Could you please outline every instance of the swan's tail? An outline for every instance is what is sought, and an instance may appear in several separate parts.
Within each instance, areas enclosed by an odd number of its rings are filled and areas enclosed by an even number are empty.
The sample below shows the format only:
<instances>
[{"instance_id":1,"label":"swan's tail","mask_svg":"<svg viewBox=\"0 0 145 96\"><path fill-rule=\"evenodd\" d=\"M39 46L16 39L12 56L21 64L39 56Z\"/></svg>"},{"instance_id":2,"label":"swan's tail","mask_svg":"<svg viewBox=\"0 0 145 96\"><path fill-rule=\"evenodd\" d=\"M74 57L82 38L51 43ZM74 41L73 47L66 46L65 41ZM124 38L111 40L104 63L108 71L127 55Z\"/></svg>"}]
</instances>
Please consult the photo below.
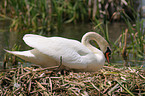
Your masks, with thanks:
<instances>
[{"instance_id":1,"label":"swan's tail","mask_svg":"<svg viewBox=\"0 0 145 96\"><path fill-rule=\"evenodd\" d=\"M4 49L5 51L16 56L20 57L20 58L25 60L28 61L30 60L28 59L35 57L34 54L31 53L31 50L27 51L11 51Z\"/></svg>"},{"instance_id":2,"label":"swan's tail","mask_svg":"<svg viewBox=\"0 0 145 96\"><path fill-rule=\"evenodd\" d=\"M54 59L44 54L43 54L37 50L35 49L24 51L11 51L3 49L5 50L5 51L18 57L19 57L24 60L32 63L35 64L41 65L43 67L57 66L58 64Z\"/></svg>"}]
</instances>

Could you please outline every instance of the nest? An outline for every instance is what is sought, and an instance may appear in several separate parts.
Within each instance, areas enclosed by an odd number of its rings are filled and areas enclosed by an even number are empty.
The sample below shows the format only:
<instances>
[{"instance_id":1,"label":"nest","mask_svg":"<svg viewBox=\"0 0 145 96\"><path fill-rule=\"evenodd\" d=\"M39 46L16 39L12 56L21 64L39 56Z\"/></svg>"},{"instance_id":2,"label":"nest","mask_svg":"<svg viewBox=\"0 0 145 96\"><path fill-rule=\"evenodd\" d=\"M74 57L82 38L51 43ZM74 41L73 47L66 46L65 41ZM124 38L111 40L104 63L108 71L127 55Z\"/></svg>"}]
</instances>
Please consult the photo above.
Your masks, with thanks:
<instances>
[{"instance_id":1,"label":"nest","mask_svg":"<svg viewBox=\"0 0 145 96\"><path fill-rule=\"evenodd\" d=\"M80 73L69 72L65 74L62 75L61 72L58 72L58 66L51 67L45 68L25 67L24 69L22 65L18 67L9 71L10 72L1 72L0 79L0 92L1 96L10 96L8 95L15 96L25 96L29 95L30 96L44 96L63 95L61 96L68 95L80 95L84 96L95 95L115 95L113 96L119 95L124 96L129 95L127 96L133 95L131 96L138 95L145 95L145 72L142 68L134 69L129 67L125 68L117 68L106 66L105 66L97 72L78 72Z\"/></svg>"}]
</instances>

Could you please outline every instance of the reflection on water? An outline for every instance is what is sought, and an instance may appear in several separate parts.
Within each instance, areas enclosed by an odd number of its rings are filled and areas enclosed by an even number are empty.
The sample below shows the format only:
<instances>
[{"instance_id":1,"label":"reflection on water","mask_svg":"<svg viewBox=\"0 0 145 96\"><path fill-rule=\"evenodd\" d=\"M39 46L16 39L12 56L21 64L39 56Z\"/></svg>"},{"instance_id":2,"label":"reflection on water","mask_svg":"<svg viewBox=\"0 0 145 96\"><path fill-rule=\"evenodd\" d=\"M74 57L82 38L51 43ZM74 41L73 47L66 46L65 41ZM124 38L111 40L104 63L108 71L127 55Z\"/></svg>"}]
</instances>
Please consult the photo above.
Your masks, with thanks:
<instances>
[{"instance_id":1,"label":"reflection on water","mask_svg":"<svg viewBox=\"0 0 145 96\"><path fill-rule=\"evenodd\" d=\"M56 33L52 34L55 35L68 38L75 39L80 41L82 37L86 32L92 31L99 32L93 28L93 25L89 24L78 24L74 25L70 24L71 25L64 25L63 32L55 34ZM120 23L116 22L108 25L109 34L110 38L109 36L110 41L114 42L120 35L122 32L122 30L126 28L126 25L124 23Z\"/></svg>"},{"instance_id":2,"label":"reflection on water","mask_svg":"<svg viewBox=\"0 0 145 96\"><path fill-rule=\"evenodd\" d=\"M23 42L22 38L24 34L25 33L15 32L9 32L8 27L8 22L4 21L2 22L0 22L0 55L1 53L0 57L0 61L3 61L3 59L5 52L3 49L8 49L12 50L10 49L15 45L13 44L21 45L21 46L20 50L31 49ZM64 25L63 32L59 33L53 33L52 36L57 36L64 37L72 39L78 40L80 41L83 35L84 34L89 31L96 31L98 30L94 30L91 24L75 24L77 25L67 24L69 25ZM122 32L122 30L126 27L124 23L113 23L108 26L109 36L110 36L109 39L113 42L119 37ZM120 55L116 55L116 56L112 58L112 62L121 63L123 62L121 57ZM142 63L141 64L137 62L134 63L135 67L137 65L141 65Z\"/></svg>"}]
</instances>

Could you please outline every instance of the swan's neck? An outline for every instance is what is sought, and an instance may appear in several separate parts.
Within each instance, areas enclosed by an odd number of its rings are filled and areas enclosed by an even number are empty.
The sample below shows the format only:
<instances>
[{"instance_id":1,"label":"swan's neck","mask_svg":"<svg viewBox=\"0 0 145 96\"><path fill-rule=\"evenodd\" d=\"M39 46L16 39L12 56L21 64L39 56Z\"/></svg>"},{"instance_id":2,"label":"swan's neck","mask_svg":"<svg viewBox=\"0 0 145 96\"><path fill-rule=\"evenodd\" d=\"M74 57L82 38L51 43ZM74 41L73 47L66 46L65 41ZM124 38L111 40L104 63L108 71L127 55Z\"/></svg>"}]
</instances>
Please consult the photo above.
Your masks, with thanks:
<instances>
[{"instance_id":1,"label":"swan's neck","mask_svg":"<svg viewBox=\"0 0 145 96\"><path fill-rule=\"evenodd\" d=\"M85 34L82 39L82 41L81 41L83 45L84 45L93 52L96 53L100 53L100 50L91 45L90 42L92 40L96 41L102 51L101 50L101 54L103 50L104 53L106 50L106 46L105 46L107 41L100 35L94 32L90 32L86 34Z\"/></svg>"}]
</instances>

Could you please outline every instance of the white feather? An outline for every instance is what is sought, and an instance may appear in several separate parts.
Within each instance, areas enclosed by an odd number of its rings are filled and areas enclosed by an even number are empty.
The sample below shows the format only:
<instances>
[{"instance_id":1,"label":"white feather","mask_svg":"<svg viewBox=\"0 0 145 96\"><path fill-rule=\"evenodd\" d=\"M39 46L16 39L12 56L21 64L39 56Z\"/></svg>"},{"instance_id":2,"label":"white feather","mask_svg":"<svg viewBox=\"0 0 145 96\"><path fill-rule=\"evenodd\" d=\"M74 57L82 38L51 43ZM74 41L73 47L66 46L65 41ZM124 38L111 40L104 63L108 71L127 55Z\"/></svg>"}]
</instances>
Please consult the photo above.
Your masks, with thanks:
<instances>
[{"instance_id":1,"label":"white feather","mask_svg":"<svg viewBox=\"0 0 145 96\"><path fill-rule=\"evenodd\" d=\"M62 57L62 64L64 69L72 69L80 71L96 71L101 68L104 64L105 60L105 58L102 51L98 50L97 48L92 50L78 41L76 40L68 39L60 37L45 37L37 35L31 34L26 34L23 38L26 44L33 48L35 48L34 49L26 51L10 51L6 50L6 51L19 57L23 59L32 63L38 64L44 67L59 65L60 61L60 57ZM96 32L95 34L97 34Z\"/></svg>"}]
</instances>

